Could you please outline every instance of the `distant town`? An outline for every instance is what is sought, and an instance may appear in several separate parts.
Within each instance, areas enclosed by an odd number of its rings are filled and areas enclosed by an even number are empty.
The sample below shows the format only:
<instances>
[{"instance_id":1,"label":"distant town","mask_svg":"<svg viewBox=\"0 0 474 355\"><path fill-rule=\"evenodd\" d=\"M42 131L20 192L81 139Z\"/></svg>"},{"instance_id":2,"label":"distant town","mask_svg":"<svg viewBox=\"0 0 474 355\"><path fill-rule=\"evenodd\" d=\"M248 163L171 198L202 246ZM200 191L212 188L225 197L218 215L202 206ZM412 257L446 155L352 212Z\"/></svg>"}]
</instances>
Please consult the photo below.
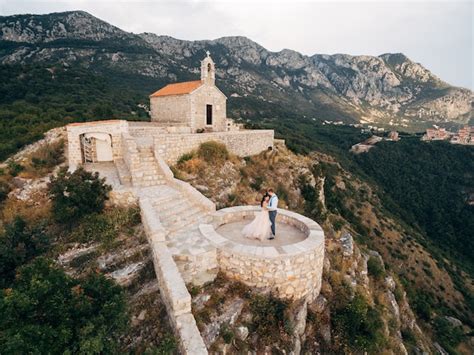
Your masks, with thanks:
<instances>
[{"instance_id":1,"label":"distant town","mask_svg":"<svg viewBox=\"0 0 474 355\"><path fill-rule=\"evenodd\" d=\"M466 125L458 130L457 132L452 132L445 130L447 129L435 126L432 128L428 128L421 138L422 141L437 141L441 140L448 141L453 144L470 145L474 145L474 126L470 126ZM383 128L369 126L365 128L361 128L361 133L372 133L374 134L362 142L356 144L351 147L350 151L356 154L369 152L368 151L378 143L383 140L397 142L395 141L401 140L397 131L390 131L387 136L384 137L376 135L376 133L385 133ZM358 125L351 125L356 127Z\"/></svg>"},{"instance_id":2,"label":"distant town","mask_svg":"<svg viewBox=\"0 0 474 355\"><path fill-rule=\"evenodd\" d=\"M467 126L467 125L461 128L456 132L452 132L448 131L444 128L436 127L427 129L425 134L420 138L424 141L442 140L446 140L453 144L474 145L474 126Z\"/></svg>"}]
</instances>

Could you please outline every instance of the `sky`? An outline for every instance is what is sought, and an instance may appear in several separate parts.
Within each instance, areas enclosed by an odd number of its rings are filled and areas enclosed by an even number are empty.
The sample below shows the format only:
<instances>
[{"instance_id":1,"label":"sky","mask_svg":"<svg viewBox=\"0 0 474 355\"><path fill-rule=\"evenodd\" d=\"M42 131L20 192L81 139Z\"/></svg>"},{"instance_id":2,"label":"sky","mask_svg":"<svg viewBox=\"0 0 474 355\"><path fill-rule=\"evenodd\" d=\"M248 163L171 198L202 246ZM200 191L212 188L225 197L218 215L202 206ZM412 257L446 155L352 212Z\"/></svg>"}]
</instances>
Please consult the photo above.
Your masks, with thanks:
<instances>
[{"instance_id":1,"label":"sky","mask_svg":"<svg viewBox=\"0 0 474 355\"><path fill-rule=\"evenodd\" d=\"M215 39L220 37L238 35L250 38L271 51L279 51L286 48L295 50L307 55L343 53L355 55L376 55L401 52L414 61L422 64L443 80L453 85L474 89L474 1L444 0L385 1L381 0L358 1L318 0L309 1L273 0L216 0L212 1L190 0L130 0L126 1L118 0L62 0L46 1L0 0L0 15L6 15L30 13L37 14L75 10L83 10L124 30L135 33L148 32L189 40Z\"/></svg>"}]
</instances>

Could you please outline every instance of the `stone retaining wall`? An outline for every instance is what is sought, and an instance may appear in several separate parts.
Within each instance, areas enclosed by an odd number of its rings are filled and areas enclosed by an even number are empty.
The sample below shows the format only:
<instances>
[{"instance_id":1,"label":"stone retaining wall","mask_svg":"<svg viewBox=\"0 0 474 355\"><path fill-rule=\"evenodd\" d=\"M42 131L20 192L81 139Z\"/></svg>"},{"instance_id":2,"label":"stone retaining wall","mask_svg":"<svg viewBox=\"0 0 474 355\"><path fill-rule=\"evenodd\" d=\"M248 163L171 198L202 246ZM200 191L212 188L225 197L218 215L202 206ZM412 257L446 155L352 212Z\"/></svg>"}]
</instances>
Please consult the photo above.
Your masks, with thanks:
<instances>
[{"instance_id":1,"label":"stone retaining wall","mask_svg":"<svg viewBox=\"0 0 474 355\"><path fill-rule=\"evenodd\" d=\"M138 200L134 192L130 189L120 189L114 188L113 190L109 192L109 198L108 202L109 204L117 206L130 207L138 204Z\"/></svg>"},{"instance_id":2,"label":"stone retaining wall","mask_svg":"<svg viewBox=\"0 0 474 355\"><path fill-rule=\"evenodd\" d=\"M244 131L218 132L194 134L170 134L156 135L154 138L154 146L157 154L163 157L168 164L175 164L182 155L198 148L201 143L209 141L216 141L224 143L231 153L242 157L259 154L261 152L273 147L274 134L274 130L242 130Z\"/></svg>"},{"instance_id":3,"label":"stone retaining wall","mask_svg":"<svg viewBox=\"0 0 474 355\"><path fill-rule=\"evenodd\" d=\"M260 208L252 206L240 206L220 210L214 213L214 224L200 224L201 233L218 249L218 260L219 268L229 277L240 281L252 287L269 290L279 297L289 299L300 299L304 298L310 301L314 300L319 294L321 286L324 255L324 234L320 226L315 222L294 212L279 210L278 218L280 222L290 224L303 231L308 237L302 241L293 244L276 247L238 244L218 234L215 230L218 226L247 218L252 218Z\"/></svg>"},{"instance_id":4,"label":"stone retaining wall","mask_svg":"<svg viewBox=\"0 0 474 355\"><path fill-rule=\"evenodd\" d=\"M142 220L145 230L152 252L153 262L162 299L167 309L168 316L179 340L180 349L183 354L201 355L208 354L206 347L198 329L193 315L191 311L191 296L171 254L166 245L166 231L162 226L152 207L151 202L146 198L141 198L139 202Z\"/></svg>"}]
</instances>

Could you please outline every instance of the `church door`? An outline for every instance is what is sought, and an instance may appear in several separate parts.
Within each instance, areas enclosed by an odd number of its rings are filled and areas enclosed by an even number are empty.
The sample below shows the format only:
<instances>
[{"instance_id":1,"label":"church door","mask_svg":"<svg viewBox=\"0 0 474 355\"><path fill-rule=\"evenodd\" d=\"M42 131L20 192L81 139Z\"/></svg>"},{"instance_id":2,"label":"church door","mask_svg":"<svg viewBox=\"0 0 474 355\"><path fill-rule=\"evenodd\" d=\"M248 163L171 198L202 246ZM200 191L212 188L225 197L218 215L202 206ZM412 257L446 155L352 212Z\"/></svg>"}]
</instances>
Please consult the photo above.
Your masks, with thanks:
<instances>
[{"instance_id":1,"label":"church door","mask_svg":"<svg viewBox=\"0 0 474 355\"><path fill-rule=\"evenodd\" d=\"M206 123L207 125L211 125L213 124L212 117L212 105L208 105L210 104L206 105Z\"/></svg>"}]
</instances>

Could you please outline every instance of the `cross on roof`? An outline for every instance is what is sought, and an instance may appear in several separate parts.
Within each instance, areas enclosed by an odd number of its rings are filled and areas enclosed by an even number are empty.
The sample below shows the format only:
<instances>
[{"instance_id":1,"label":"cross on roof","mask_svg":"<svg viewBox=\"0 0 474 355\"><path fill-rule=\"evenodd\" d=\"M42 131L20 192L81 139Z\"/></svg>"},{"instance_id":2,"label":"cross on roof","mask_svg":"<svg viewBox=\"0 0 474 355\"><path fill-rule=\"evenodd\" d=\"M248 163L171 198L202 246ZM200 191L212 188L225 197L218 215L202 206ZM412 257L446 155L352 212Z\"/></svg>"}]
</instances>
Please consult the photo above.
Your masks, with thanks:
<instances>
[{"instance_id":1,"label":"cross on roof","mask_svg":"<svg viewBox=\"0 0 474 355\"><path fill-rule=\"evenodd\" d=\"M207 49L206 54L208 58L210 55L210 53Z\"/></svg>"}]
</instances>

